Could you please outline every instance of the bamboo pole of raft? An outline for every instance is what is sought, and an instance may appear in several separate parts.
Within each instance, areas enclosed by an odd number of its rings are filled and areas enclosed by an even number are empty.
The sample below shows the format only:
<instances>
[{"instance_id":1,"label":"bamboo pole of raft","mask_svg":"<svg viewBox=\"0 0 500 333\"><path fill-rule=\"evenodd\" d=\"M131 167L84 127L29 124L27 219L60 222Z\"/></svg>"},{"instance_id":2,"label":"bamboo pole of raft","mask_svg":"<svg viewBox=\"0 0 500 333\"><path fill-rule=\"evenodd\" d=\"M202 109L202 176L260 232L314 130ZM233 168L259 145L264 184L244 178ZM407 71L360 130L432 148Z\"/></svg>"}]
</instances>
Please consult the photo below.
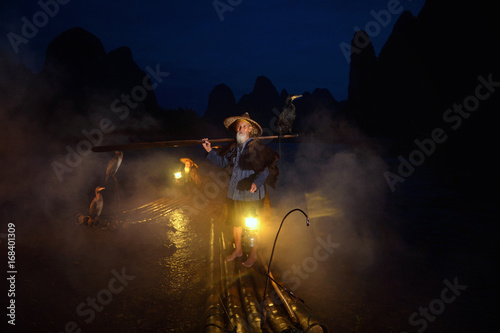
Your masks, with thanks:
<instances>
[{"instance_id":1,"label":"bamboo pole of raft","mask_svg":"<svg viewBox=\"0 0 500 333\"><path fill-rule=\"evenodd\" d=\"M108 145L98 146L91 147L93 152L107 152L114 151L135 150L156 148L169 147L177 147L202 144L203 140L175 140L171 141L149 142L134 143L124 144ZM271 136L265 136L257 137L257 139L262 140L269 140L281 138L282 139L287 139L294 138L298 137L298 134L294 134L290 135L285 135L281 136L277 135ZM216 143L233 142L236 140L233 138L224 138L220 139L212 139L208 141L211 143Z\"/></svg>"}]
</instances>

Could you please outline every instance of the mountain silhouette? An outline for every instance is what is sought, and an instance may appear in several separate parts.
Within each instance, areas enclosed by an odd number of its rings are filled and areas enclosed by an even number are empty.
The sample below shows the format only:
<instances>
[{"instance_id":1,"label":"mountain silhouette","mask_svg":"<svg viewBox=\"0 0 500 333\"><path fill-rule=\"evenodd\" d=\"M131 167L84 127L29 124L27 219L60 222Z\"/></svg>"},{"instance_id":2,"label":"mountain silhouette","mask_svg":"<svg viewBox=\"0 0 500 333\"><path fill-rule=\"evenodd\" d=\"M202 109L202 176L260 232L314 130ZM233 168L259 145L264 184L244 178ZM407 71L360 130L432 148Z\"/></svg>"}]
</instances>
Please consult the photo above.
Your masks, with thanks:
<instances>
[{"instance_id":1,"label":"mountain silhouette","mask_svg":"<svg viewBox=\"0 0 500 333\"><path fill-rule=\"evenodd\" d=\"M242 114L248 112L251 118L255 120L263 127L270 127L270 120L273 114L272 112L273 108L279 106L280 100L280 96L274 85L272 83L267 77L259 76L256 80L252 91L248 94L243 95L238 102L239 113Z\"/></svg>"},{"instance_id":2,"label":"mountain silhouette","mask_svg":"<svg viewBox=\"0 0 500 333\"><path fill-rule=\"evenodd\" d=\"M492 119L493 112L499 108L499 94L495 92L500 81L499 58L500 54L493 41L498 38L498 24L493 19L491 6L480 2L472 4L428 0L417 17L406 11L399 16L387 41L377 57L369 38L364 31L357 31L353 37L351 50L355 49L355 41L365 37L364 46L351 54L347 101L336 101L327 89L313 92L292 92L303 94L303 98L295 101L297 109L297 121L294 127L302 133L319 134L314 137L335 143L335 131L324 131L313 124L319 121L328 126L334 126L339 120L346 121L360 130L359 134L382 140L386 146L386 153L393 157L408 155L417 148L415 141L430 140L436 128L446 130L446 142L434 144L434 148L427 158L451 179L459 175L466 175L473 182L471 174L492 168L477 162L491 155L491 143L496 124ZM239 112L248 112L264 126L270 125L275 115L269 110L281 110L288 92L284 90L279 95L268 78L258 77L253 90L238 101ZM481 85L483 94L487 85L490 90L483 102L475 94ZM461 106L465 116L454 113L453 124L448 113ZM217 117L212 110L209 117ZM314 114L321 110L322 116ZM475 110L470 113L465 107Z\"/></svg>"},{"instance_id":3,"label":"mountain silhouette","mask_svg":"<svg viewBox=\"0 0 500 333\"><path fill-rule=\"evenodd\" d=\"M232 90L226 84L219 84L213 88L208 97L208 102L207 109L201 118L208 128L206 128L206 135L212 137L224 136L225 132L222 128L223 120L228 117L234 115L239 114L240 110L237 104Z\"/></svg>"},{"instance_id":4,"label":"mountain silhouette","mask_svg":"<svg viewBox=\"0 0 500 333\"><path fill-rule=\"evenodd\" d=\"M365 38L366 44L351 54L347 101L337 101L327 89L319 87L312 92L278 91L269 78L262 76L257 77L252 91L244 95L237 101L230 87L222 83L214 87L208 97L208 106L201 118L193 109L163 110L158 104L154 91L148 90L143 97L145 81L150 85L146 72L137 66L129 47L121 47L106 53L101 41L83 28L75 27L64 32L50 43L42 70L34 75L22 65L16 65L8 55L0 52L0 70L4 78L0 84L6 113L39 121L41 128L51 136L77 140L83 129L97 128L101 118L111 118L115 127L114 134L135 135L154 138L181 134L185 137L200 137L200 130L210 135L227 135L221 121L229 116L246 112L264 128L272 130L289 93L302 94L302 98L294 101L297 117L292 131L308 134L318 131L318 122L330 127L341 121L346 121L364 135L375 139L382 138L393 156L415 150L415 140L429 138L437 127L447 129L447 141L440 146L445 153L433 155L434 160L446 168L468 172L468 168L478 169L474 162L490 154L491 135L497 127L490 117L499 105L496 82L500 81L499 52L493 42L498 36L498 24L492 21L491 7L480 3L468 4L428 0L417 17L406 11L399 16L387 41L377 57L367 34L358 30L353 36L352 47L359 38ZM467 118L461 116L459 128L450 130L450 122L444 119L445 112L456 105L473 102L478 84L491 81L488 98L478 101L477 111L467 113ZM319 131L315 138L335 143L334 131ZM176 122L182 122L182 126L176 126Z\"/></svg>"},{"instance_id":5,"label":"mountain silhouette","mask_svg":"<svg viewBox=\"0 0 500 333\"><path fill-rule=\"evenodd\" d=\"M30 80L24 81L27 99L12 107L21 112L28 112L31 117L39 119L46 132L55 137L78 137L83 129L99 128L99 119L106 118L113 120L113 125L117 132L124 130L147 130L146 126L158 130L154 123L162 118L163 114L158 104L153 90L144 88L145 82L150 86L150 80L144 80L147 74L137 66L128 47L121 47L106 54L103 45L97 37L80 27L75 27L60 34L48 46L43 67L39 73L33 74ZM2 64L3 69L9 65Z\"/></svg>"}]
</instances>

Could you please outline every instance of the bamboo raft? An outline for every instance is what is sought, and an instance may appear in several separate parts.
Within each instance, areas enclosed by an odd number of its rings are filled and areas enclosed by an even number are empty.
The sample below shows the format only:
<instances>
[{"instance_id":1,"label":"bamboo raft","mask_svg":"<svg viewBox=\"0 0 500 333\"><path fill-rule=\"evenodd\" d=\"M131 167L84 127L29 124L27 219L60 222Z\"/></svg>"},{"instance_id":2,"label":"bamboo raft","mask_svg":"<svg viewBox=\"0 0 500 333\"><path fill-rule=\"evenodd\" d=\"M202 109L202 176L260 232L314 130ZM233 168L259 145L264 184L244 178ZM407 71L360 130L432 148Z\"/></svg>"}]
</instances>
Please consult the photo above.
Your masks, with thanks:
<instances>
[{"instance_id":1,"label":"bamboo raft","mask_svg":"<svg viewBox=\"0 0 500 333\"><path fill-rule=\"evenodd\" d=\"M276 333L297 332L320 333L328 332L327 328L320 323L319 319L305 304L283 292L279 287L275 277L270 273L272 281L272 288L264 300L264 295L267 266L262 258L250 269L245 268L235 260L229 262L225 260L226 246L227 242L224 233L217 230L212 220L210 243L209 282L209 294L207 298L204 322L204 333L236 332L241 333Z\"/></svg>"}]
</instances>

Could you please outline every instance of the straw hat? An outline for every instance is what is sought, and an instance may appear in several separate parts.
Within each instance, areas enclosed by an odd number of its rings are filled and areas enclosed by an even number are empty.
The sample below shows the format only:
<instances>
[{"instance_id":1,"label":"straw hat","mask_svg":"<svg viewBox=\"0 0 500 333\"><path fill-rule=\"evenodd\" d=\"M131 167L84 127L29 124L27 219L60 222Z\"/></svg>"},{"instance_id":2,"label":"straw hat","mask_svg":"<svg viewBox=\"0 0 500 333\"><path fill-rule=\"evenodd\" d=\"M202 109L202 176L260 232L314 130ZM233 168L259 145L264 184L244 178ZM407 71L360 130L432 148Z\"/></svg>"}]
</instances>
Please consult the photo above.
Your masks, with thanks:
<instances>
[{"instance_id":1,"label":"straw hat","mask_svg":"<svg viewBox=\"0 0 500 333\"><path fill-rule=\"evenodd\" d=\"M238 120L243 120L251 124L252 128L253 128L251 132L250 133L250 137L257 137L262 135L263 131L261 127L256 121L252 120L247 112L240 116L235 116L226 118L223 123L226 128L233 131L233 132L237 132L236 131L235 125Z\"/></svg>"},{"instance_id":2,"label":"straw hat","mask_svg":"<svg viewBox=\"0 0 500 333\"><path fill-rule=\"evenodd\" d=\"M197 164L192 161L191 159L187 158L180 158L180 160L183 164L187 164L185 163L189 161L190 162L191 162L194 167L198 168Z\"/></svg>"}]
</instances>

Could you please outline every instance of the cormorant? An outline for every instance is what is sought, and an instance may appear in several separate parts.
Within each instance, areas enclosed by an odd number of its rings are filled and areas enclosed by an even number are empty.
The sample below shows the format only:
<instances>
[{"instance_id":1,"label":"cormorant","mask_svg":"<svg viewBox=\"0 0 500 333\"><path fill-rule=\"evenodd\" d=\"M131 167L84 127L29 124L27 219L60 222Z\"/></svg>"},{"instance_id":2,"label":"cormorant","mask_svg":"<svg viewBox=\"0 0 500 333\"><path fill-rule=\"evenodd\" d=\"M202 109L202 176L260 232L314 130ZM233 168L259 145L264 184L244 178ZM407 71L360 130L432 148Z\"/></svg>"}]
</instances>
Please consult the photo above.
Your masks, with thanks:
<instances>
[{"instance_id":1,"label":"cormorant","mask_svg":"<svg viewBox=\"0 0 500 333\"><path fill-rule=\"evenodd\" d=\"M105 185L106 184L107 184L109 179L112 177L115 181L116 183L116 180L115 175L122 162L123 158L123 153L120 151L115 151L115 154L112 159L108 164L106 171Z\"/></svg>"},{"instance_id":2,"label":"cormorant","mask_svg":"<svg viewBox=\"0 0 500 333\"><path fill-rule=\"evenodd\" d=\"M105 187L103 187L98 186L95 190L95 197L92 201L90 206L89 213L90 220L89 223L91 223L99 217L103 208L103 197L100 192L101 191L105 189Z\"/></svg>"},{"instance_id":3,"label":"cormorant","mask_svg":"<svg viewBox=\"0 0 500 333\"><path fill-rule=\"evenodd\" d=\"M287 133L291 134L292 130L292 126L296 116L295 107L292 103L294 99L302 97L302 95L297 95L289 94L286 100L286 104L279 116L277 123L278 132L280 136L281 136Z\"/></svg>"}]
</instances>

